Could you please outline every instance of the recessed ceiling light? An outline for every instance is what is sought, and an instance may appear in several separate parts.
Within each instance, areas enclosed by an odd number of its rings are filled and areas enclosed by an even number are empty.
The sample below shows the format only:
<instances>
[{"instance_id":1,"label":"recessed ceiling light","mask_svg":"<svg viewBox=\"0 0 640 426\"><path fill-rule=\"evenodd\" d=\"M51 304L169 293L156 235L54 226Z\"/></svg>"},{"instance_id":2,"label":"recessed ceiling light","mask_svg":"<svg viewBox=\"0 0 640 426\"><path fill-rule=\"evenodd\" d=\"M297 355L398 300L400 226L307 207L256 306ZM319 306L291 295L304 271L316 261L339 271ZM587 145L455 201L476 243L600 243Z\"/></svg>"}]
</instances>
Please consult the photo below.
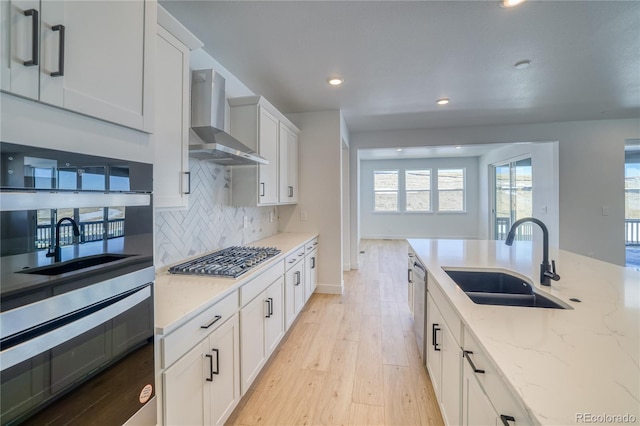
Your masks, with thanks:
<instances>
[{"instance_id":1,"label":"recessed ceiling light","mask_svg":"<svg viewBox=\"0 0 640 426\"><path fill-rule=\"evenodd\" d=\"M532 63L532 61L530 60L523 60L519 61L514 64L514 68L519 69L524 69L529 67Z\"/></svg>"},{"instance_id":2,"label":"recessed ceiling light","mask_svg":"<svg viewBox=\"0 0 640 426\"><path fill-rule=\"evenodd\" d=\"M499 3L500 6L504 8L509 8L514 7L522 3L527 0L501 0Z\"/></svg>"},{"instance_id":3,"label":"recessed ceiling light","mask_svg":"<svg viewBox=\"0 0 640 426\"><path fill-rule=\"evenodd\" d=\"M459 150L459 149L463 148L460 146L456 146L455 149Z\"/></svg>"},{"instance_id":4,"label":"recessed ceiling light","mask_svg":"<svg viewBox=\"0 0 640 426\"><path fill-rule=\"evenodd\" d=\"M442 98L440 99L439 99L435 102L439 105L446 105L450 102L449 99L450 98Z\"/></svg>"},{"instance_id":5,"label":"recessed ceiling light","mask_svg":"<svg viewBox=\"0 0 640 426\"><path fill-rule=\"evenodd\" d=\"M334 86L338 86L344 83L344 79L339 77L331 77L333 78L329 78L328 81L329 84Z\"/></svg>"},{"instance_id":6,"label":"recessed ceiling light","mask_svg":"<svg viewBox=\"0 0 640 426\"><path fill-rule=\"evenodd\" d=\"M396 149L397 152L401 152L404 150L401 148Z\"/></svg>"}]
</instances>

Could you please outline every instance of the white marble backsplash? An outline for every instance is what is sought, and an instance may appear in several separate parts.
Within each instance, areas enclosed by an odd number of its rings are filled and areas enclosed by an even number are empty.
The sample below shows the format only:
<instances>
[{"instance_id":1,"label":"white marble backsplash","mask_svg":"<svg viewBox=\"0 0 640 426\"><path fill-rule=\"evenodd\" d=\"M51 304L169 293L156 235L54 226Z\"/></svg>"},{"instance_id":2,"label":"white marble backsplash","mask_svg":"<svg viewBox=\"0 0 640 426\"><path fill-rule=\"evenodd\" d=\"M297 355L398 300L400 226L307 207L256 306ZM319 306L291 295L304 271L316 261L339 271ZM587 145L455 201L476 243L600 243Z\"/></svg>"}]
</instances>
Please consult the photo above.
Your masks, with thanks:
<instances>
[{"instance_id":1,"label":"white marble backsplash","mask_svg":"<svg viewBox=\"0 0 640 426\"><path fill-rule=\"evenodd\" d=\"M169 210L156 212L155 223L155 266L157 267L178 262L185 258L234 245L242 245L277 233L278 227L276 207L234 207L230 205L231 187L230 167L190 158L191 191L188 210ZM248 228L243 227L245 215L248 219ZM270 212L273 212L274 220L270 223Z\"/></svg>"}]
</instances>

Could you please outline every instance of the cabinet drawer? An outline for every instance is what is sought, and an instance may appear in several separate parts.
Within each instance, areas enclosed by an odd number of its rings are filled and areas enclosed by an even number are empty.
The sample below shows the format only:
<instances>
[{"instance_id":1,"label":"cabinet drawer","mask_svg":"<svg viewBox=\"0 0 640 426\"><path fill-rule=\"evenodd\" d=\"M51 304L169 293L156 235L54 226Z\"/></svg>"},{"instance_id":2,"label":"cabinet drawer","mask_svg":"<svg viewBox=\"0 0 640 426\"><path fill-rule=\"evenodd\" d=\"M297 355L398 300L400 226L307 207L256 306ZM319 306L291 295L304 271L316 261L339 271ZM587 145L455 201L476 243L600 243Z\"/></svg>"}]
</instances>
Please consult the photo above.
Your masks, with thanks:
<instances>
[{"instance_id":1,"label":"cabinet drawer","mask_svg":"<svg viewBox=\"0 0 640 426\"><path fill-rule=\"evenodd\" d=\"M240 289L240 303L241 307L244 306L265 290L270 285L276 280L284 274L284 269L282 261L281 260L245 284Z\"/></svg>"},{"instance_id":2,"label":"cabinet drawer","mask_svg":"<svg viewBox=\"0 0 640 426\"><path fill-rule=\"evenodd\" d=\"M428 274L427 281L427 290L431 295L435 304L437 305L439 310L459 346L462 346L462 324L458 316L453 309L437 283L431 274Z\"/></svg>"},{"instance_id":3,"label":"cabinet drawer","mask_svg":"<svg viewBox=\"0 0 640 426\"><path fill-rule=\"evenodd\" d=\"M485 373L475 372L474 375L488 397L499 416L504 415L514 417L516 425L532 424L522 404L513 396L496 367L484 351L472 334L465 329L464 332L464 357L463 362L468 364L472 368L466 371L471 371L474 365L477 370L483 370ZM470 359L473 364L469 363Z\"/></svg>"},{"instance_id":4,"label":"cabinet drawer","mask_svg":"<svg viewBox=\"0 0 640 426\"><path fill-rule=\"evenodd\" d=\"M238 309L238 292L236 290L204 311L196 317L162 339L161 348L161 354L162 368L168 367L180 358L190 349L205 338L235 314Z\"/></svg>"},{"instance_id":5,"label":"cabinet drawer","mask_svg":"<svg viewBox=\"0 0 640 426\"><path fill-rule=\"evenodd\" d=\"M309 242L305 244L305 253L307 254L312 250L316 248L318 244L318 237L315 237Z\"/></svg>"},{"instance_id":6,"label":"cabinet drawer","mask_svg":"<svg viewBox=\"0 0 640 426\"><path fill-rule=\"evenodd\" d=\"M305 246L302 246L297 249L286 257L285 260L286 270L288 270L299 261L302 260L305 254Z\"/></svg>"}]
</instances>

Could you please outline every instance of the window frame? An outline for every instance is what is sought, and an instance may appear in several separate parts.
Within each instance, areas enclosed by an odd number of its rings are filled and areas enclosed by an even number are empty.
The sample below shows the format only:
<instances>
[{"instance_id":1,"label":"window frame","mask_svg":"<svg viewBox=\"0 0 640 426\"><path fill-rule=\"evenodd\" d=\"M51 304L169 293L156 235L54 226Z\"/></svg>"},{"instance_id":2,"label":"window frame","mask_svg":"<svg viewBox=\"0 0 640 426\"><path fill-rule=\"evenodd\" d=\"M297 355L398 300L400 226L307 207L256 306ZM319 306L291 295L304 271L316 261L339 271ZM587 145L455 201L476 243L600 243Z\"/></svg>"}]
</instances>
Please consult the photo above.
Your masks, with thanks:
<instances>
[{"instance_id":1,"label":"window frame","mask_svg":"<svg viewBox=\"0 0 640 426\"><path fill-rule=\"evenodd\" d=\"M433 186L434 185L433 178L433 169L429 167L429 168L419 168L404 169L404 208L403 212L410 214L430 214L434 213ZM429 185L428 189L419 190L411 189L407 189L407 174L410 172L429 172ZM429 209L421 210L408 210L408 196L409 192L427 192L429 200Z\"/></svg>"},{"instance_id":2,"label":"window frame","mask_svg":"<svg viewBox=\"0 0 640 426\"><path fill-rule=\"evenodd\" d=\"M384 169L374 169L373 172L372 187L373 185L373 207L372 212L377 214L401 213L400 206L400 190L401 186L400 177L400 169L394 169L386 168ZM376 189L376 174L379 173L396 173L396 190L386 189ZM395 209L393 210L378 210L376 201L378 193L385 194L390 194L395 193L396 198Z\"/></svg>"},{"instance_id":3,"label":"window frame","mask_svg":"<svg viewBox=\"0 0 640 426\"><path fill-rule=\"evenodd\" d=\"M466 167L444 167L442 168L437 168L436 173L435 185L436 189L437 197L437 212L443 214L462 214L467 213L467 206L466 195L467 191L466 172ZM440 189L440 171L456 171L458 170L462 171L462 189ZM462 209L458 210L442 210L440 203L440 194L444 192L462 192Z\"/></svg>"}]
</instances>

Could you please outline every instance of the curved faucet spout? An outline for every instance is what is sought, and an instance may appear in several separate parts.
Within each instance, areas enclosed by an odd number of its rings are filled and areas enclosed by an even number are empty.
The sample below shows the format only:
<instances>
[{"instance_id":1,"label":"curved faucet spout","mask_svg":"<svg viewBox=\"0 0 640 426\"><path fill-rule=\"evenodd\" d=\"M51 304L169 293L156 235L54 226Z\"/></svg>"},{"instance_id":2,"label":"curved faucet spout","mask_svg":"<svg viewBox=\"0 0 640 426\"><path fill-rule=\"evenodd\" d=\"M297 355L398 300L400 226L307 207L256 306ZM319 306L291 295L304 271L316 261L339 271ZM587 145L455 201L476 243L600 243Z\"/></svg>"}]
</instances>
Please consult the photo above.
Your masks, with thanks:
<instances>
[{"instance_id":1,"label":"curved faucet spout","mask_svg":"<svg viewBox=\"0 0 640 426\"><path fill-rule=\"evenodd\" d=\"M548 229L542 221L536 218L530 217L525 217L514 222L509 231L506 239L505 244L509 246L513 244L516 229L522 224L526 222L531 222L539 225L543 233L543 259L540 268L540 281L541 285L550 286L550 280L558 281L561 277L556 272L555 261L549 262L549 240Z\"/></svg>"},{"instance_id":2,"label":"curved faucet spout","mask_svg":"<svg viewBox=\"0 0 640 426\"><path fill-rule=\"evenodd\" d=\"M65 221L69 221L71 223L74 235L74 236L79 237L80 233L77 223L72 218L66 217L62 217L57 223L55 229L55 239L53 249L53 251L49 251L46 255L48 257L54 257L54 262L59 262L61 259L60 234L60 228L61 224Z\"/></svg>"}]
</instances>

